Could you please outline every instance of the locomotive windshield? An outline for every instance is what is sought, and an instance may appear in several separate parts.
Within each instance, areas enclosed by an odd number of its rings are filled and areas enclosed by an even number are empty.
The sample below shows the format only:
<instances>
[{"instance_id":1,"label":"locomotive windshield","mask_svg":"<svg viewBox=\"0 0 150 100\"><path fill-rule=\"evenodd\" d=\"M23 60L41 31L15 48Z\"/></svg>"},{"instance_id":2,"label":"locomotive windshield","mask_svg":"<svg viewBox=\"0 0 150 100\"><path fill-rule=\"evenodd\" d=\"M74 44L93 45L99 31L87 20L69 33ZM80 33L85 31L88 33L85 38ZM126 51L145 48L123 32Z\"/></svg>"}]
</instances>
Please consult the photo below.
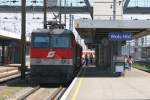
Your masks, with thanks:
<instances>
[{"instance_id":1,"label":"locomotive windshield","mask_svg":"<svg viewBox=\"0 0 150 100\"><path fill-rule=\"evenodd\" d=\"M69 37L70 36L65 36L53 35L49 36L51 35L47 36L49 35L43 36L37 35L36 37L36 35L31 39L33 39L32 42L32 46L38 48L69 48L71 44L70 41L71 41Z\"/></svg>"},{"instance_id":2,"label":"locomotive windshield","mask_svg":"<svg viewBox=\"0 0 150 100\"><path fill-rule=\"evenodd\" d=\"M36 36L35 38L34 36L33 42L33 46L36 47L49 47L50 40L48 36Z\"/></svg>"},{"instance_id":3,"label":"locomotive windshield","mask_svg":"<svg viewBox=\"0 0 150 100\"><path fill-rule=\"evenodd\" d=\"M60 48L58 47L63 48L70 47L70 41L69 37L65 37L53 36L51 39L51 41L52 47L56 48Z\"/></svg>"}]
</instances>

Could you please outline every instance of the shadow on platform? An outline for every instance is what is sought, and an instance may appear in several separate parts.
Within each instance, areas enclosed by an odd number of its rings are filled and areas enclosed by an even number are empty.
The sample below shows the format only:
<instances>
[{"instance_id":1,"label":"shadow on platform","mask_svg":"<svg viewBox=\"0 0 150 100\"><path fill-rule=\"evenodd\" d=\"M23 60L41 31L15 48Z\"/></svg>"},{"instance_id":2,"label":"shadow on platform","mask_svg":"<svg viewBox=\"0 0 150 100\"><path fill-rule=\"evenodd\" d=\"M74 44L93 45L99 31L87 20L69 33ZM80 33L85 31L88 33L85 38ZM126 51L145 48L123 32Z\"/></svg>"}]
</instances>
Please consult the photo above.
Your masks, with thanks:
<instances>
[{"instance_id":1,"label":"shadow on platform","mask_svg":"<svg viewBox=\"0 0 150 100\"><path fill-rule=\"evenodd\" d=\"M90 66L84 66L82 71L81 75L78 76L81 77L93 77L91 78L98 77L114 77L116 76L112 74L110 69L108 68L104 69L104 68L97 67L93 65L88 65Z\"/></svg>"},{"instance_id":2,"label":"shadow on platform","mask_svg":"<svg viewBox=\"0 0 150 100\"><path fill-rule=\"evenodd\" d=\"M1 84L0 85L1 86L14 87L34 87L38 86L46 88L56 88L61 86L66 87L68 87L68 85L60 84L53 84L55 83L51 84L46 84L42 83L44 84L31 83L31 80L27 78L26 80L21 80L23 79L19 78L14 80Z\"/></svg>"}]
</instances>

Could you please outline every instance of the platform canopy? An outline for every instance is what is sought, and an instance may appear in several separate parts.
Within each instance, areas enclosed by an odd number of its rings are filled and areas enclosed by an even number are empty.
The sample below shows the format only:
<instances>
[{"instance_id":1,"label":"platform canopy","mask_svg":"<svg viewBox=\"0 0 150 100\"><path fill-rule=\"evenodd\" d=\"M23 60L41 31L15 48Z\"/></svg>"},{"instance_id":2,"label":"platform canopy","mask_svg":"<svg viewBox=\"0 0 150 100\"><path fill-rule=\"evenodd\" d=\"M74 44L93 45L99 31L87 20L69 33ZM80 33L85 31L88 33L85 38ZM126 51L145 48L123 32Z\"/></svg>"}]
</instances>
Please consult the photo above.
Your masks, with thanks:
<instances>
[{"instance_id":1,"label":"platform canopy","mask_svg":"<svg viewBox=\"0 0 150 100\"><path fill-rule=\"evenodd\" d=\"M118 20L114 21L106 20L97 20L83 19L79 19L75 21L75 27L79 34L80 34L81 38L85 39L85 42L90 43L95 43L95 39L96 40L102 37L108 37L108 33L113 32L129 32L133 33L133 39L139 38L143 36L145 36L149 34L150 34L150 20Z\"/></svg>"},{"instance_id":2,"label":"platform canopy","mask_svg":"<svg viewBox=\"0 0 150 100\"><path fill-rule=\"evenodd\" d=\"M16 33L11 32L3 30L0 29L0 40L21 40L21 35ZM30 40L29 37L26 37L26 39L29 43Z\"/></svg>"}]
</instances>

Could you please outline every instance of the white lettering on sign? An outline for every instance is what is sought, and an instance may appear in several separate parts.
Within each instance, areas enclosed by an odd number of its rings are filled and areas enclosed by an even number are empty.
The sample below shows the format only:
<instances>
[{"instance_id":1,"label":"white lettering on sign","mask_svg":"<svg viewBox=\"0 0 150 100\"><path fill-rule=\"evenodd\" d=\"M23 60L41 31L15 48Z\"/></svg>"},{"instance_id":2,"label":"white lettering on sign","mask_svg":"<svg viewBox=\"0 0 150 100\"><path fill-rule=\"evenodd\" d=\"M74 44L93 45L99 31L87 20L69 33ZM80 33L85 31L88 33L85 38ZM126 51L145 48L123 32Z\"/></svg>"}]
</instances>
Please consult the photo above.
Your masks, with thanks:
<instances>
[{"instance_id":1,"label":"white lettering on sign","mask_svg":"<svg viewBox=\"0 0 150 100\"><path fill-rule=\"evenodd\" d=\"M49 51L48 54L47 58L48 57L54 57L55 55L55 51Z\"/></svg>"},{"instance_id":2,"label":"white lettering on sign","mask_svg":"<svg viewBox=\"0 0 150 100\"><path fill-rule=\"evenodd\" d=\"M134 35L130 32L110 32L108 35L110 40L132 40L133 36Z\"/></svg>"}]
</instances>

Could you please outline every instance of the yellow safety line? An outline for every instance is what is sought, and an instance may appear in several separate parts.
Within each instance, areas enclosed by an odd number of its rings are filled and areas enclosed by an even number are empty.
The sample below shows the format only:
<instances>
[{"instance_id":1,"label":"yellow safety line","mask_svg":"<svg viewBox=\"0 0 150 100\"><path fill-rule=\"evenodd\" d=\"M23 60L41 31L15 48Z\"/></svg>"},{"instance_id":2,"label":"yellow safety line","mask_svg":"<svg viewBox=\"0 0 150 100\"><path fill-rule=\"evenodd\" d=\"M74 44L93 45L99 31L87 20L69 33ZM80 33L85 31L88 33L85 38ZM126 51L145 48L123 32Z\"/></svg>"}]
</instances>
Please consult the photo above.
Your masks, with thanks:
<instances>
[{"instance_id":1,"label":"yellow safety line","mask_svg":"<svg viewBox=\"0 0 150 100\"><path fill-rule=\"evenodd\" d=\"M79 92L81 84L83 80L83 78L79 80L79 84L78 85L72 98L72 100L76 100L77 95Z\"/></svg>"},{"instance_id":2,"label":"yellow safety line","mask_svg":"<svg viewBox=\"0 0 150 100\"><path fill-rule=\"evenodd\" d=\"M78 80L80 81L79 82L76 89L74 94L73 95L72 100L76 100L77 95L79 92L81 85L83 81L83 78L82 78ZM85 71L84 69L82 76L81 74L81 77L84 75Z\"/></svg>"}]
</instances>

